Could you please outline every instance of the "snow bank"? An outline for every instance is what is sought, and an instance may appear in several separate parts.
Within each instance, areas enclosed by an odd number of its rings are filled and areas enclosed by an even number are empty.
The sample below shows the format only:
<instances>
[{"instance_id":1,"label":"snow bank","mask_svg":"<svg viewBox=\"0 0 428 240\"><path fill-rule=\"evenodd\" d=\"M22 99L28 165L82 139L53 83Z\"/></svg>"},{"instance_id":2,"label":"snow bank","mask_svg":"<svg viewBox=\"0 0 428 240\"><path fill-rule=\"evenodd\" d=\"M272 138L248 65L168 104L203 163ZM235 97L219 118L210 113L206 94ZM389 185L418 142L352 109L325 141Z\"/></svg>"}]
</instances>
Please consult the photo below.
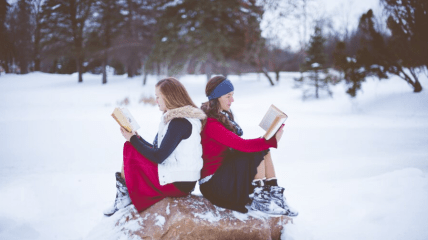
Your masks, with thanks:
<instances>
[{"instance_id":1,"label":"snow bank","mask_svg":"<svg viewBox=\"0 0 428 240\"><path fill-rule=\"evenodd\" d=\"M294 78L299 73L281 73L281 81L277 87L271 87L262 75L250 74L229 77L235 86L235 101L232 106L236 119L243 129L245 138L259 137L264 133L257 125L272 102L289 115L282 140L272 154L279 183L286 188L285 194L289 203L299 211L300 215L284 229L283 239L428 239L428 208L426 204L428 196L427 178L428 166L428 90L415 94L405 82L397 78L381 81L367 79L356 99L350 99L345 93L345 85L339 84L332 88L335 96L317 101L301 101L301 90L292 88ZM124 76L111 76L107 85L101 85L101 76L85 74L83 83L78 84L76 75L33 73L25 75L8 74L0 76L0 193L0 239L81 239L103 219L102 210L110 205L115 197L114 173L121 168L123 139L116 122L109 116L115 107L127 97L130 102L129 108L142 128L138 133L150 142L154 138L161 114L156 107L139 103L142 96L154 96L155 76L149 76L147 86L142 87L142 78L129 79ZM197 106L205 101L205 75L185 76L180 79L185 85ZM428 88L428 79L423 75L421 82L423 87ZM116 238L127 239L120 233L112 233ZM108 223L99 231L109 231Z\"/></svg>"}]
</instances>

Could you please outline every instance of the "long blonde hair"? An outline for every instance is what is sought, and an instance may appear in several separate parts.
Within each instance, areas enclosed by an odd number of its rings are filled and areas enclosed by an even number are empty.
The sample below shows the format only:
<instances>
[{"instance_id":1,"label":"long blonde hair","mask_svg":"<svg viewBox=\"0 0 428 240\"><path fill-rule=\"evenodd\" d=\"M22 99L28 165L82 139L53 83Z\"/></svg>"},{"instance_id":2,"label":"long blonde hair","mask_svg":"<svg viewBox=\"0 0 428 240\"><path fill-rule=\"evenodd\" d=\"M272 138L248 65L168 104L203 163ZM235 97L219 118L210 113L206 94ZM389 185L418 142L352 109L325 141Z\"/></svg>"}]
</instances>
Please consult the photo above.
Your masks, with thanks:
<instances>
[{"instance_id":1,"label":"long blonde hair","mask_svg":"<svg viewBox=\"0 0 428 240\"><path fill-rule=\"evenodd\" d=\"M156 85L156 86L162 94L164 97L165 105L167 109L171 110L177 108L183 107L189 105L194 107L197 108L195 104L190 97L188 93L183 84L182 84L176 79L172 77L168 77L159 81Z\"/></svg>"}]
</instances>

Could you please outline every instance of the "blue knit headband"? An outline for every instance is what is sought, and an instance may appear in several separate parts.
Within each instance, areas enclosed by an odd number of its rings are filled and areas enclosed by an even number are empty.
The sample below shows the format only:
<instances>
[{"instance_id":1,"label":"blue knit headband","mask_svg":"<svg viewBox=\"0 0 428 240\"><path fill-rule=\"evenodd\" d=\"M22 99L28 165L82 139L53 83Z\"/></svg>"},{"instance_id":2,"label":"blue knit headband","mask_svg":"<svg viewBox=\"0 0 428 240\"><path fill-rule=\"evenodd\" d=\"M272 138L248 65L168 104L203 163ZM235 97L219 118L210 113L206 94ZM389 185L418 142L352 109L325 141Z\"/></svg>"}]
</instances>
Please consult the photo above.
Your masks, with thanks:
<instances>
[{"instance_id":1,"label":"blue knit headband","mask_svg":"<svg viewBox=\"0 0 428 240\"><path fill-rule=\"evenodd\" d=\"M220 83L212 92L208 97L209 100L215 99L220 97L230 92L234 91L234 88L230 80L226 79Z\"/></svg>"}]
</instances>

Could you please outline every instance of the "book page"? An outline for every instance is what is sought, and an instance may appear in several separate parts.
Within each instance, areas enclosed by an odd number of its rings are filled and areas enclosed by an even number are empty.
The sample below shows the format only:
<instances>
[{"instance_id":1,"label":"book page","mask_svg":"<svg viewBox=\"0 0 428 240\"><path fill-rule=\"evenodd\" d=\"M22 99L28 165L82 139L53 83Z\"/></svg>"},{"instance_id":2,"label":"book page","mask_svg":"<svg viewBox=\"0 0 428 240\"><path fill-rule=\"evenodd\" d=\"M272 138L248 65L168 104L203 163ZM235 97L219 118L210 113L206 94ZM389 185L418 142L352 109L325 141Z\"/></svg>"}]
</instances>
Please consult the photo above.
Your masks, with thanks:
<instances>
[{"instance_id":1,"label":"book page","mask_svg":"<svg viewBox=\"0 0 428 240\"><path fill-rule=\"evenodd\" d=\"M274 136L281 126L285 121L287 118L283 116L277 116L277 117L274 121L271 126L268 130L263 137L268 140Z\"/></svg>"},{"instance_id":2,"label":"book page","mask_svg":"<svg viewBox=\"0 0 428 240\"><path fill-rule=\"evenodd\" d=\"M122 112L126 118L131 128L131 131L135 131L139 129L140 127L127 108L121 108Z\"/></svg>"},{"instance_id":3,"label":"book page","mask_svg":"<svg viewBox=\"0 0 428 240\"><path fill-rule=\"evenodd\" d=\"M259 125L260 127L266 131L268 130L270 126L273 122L275 119L276 115L274 111L268 111L265 115L260 124Z\"/></svg>"},{"instance_id":4,"label":"book page","mask_svg":"<svg viewBox=\"0 0 428 240\"><path fill-rule=\"evenodd\" d=\"M283 115L287 116L286 114L281 111L272 104L269 108L267 112L259 125L263 130L267 131L275 120L275 118L279 115Z\"/></svg>"},{"instance_id":5,"label":"book page","mask_svg":"<svg viewBox=\"0 0 428 240\"><path fill-rule=\"evenodd\" d=\"M263 118L259 126L266 131L265 135L263 137L268 140L269 139L273 136L275 135L279 128L284 122L288 117L285 113L272 104Z\"/></svg>"}]
</instances>

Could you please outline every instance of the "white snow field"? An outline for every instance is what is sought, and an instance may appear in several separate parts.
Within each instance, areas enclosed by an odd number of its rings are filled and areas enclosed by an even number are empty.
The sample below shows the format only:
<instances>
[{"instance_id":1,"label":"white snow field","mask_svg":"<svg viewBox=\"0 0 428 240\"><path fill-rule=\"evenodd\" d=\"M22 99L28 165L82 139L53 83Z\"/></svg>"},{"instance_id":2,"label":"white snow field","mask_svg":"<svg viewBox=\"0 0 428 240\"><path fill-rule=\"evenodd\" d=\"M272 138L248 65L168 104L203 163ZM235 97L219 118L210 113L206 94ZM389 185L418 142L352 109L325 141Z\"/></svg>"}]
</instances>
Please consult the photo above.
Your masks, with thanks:
<instances>
[{"instance_id":1,"label":"white snow field","mask_svg":"<svg viewBox=\"0 0 428 240\"><path fill-rule=\"evenodd\" d=\"M264 131L257 125L272 102L289 115L279 147L272 152L280 185L285 186L287 201L301 214L283 230L282 239L306 240L399 239L407 240L428 239L428 79L424 74L420 80L425 89L416 95L404 81L396 77L386 80L367 79L355 100L346 95L343 83L333 87L334 97L317 100L301 101L301 89L293 89L293 77L299 73L282 73L279 86L271 87L263 76L255 74L229 76L235 87L235 101L232 106L236 119L244 130L244 138L260 137ZM33 73L25 75L6 74L0 77L0 240L52 239L71 240L84 239L101 221L107 221L101 212L113 202L115 195L114 173L121 168L123 140L118 125L110 115L115 107L126 98L130 99L129 109L142 127L138 132L151 143L154 138L161 115L157 107L140 103L141 96L154 96L154 86L158 77L149 75L148 84L143 87L141 77L129 79L124 76L110 76L106 85L101 85L101 75L84 74L84 83L78 84L76 74L66 75ZM204 93L206 78L202 75L187 75L180 78L197 105L207 100Z\"/></svg>"}]
</instances>

